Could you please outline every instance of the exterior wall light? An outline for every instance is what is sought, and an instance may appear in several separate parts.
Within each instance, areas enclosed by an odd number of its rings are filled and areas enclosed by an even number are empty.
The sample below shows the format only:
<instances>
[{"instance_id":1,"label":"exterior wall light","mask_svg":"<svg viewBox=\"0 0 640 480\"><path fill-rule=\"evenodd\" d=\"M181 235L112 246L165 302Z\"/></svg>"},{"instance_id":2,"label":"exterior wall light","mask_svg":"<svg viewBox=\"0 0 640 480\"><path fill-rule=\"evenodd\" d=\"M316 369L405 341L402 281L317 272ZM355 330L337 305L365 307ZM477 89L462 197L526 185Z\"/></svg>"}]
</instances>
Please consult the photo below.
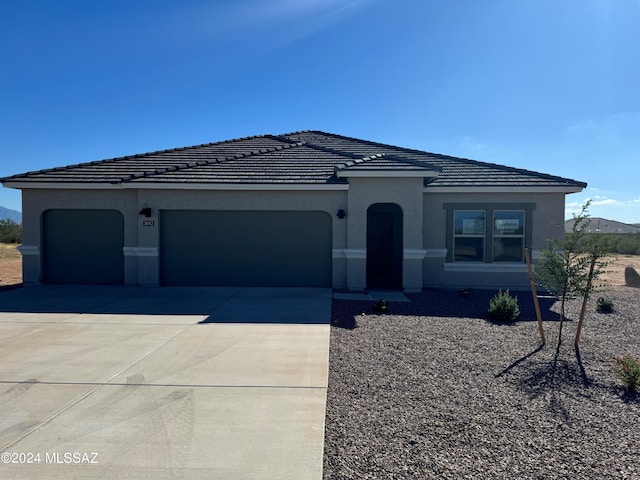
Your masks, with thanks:
<instances>
[{"instance_id":1,"label":"exterior wall light","mask_svg":"<svg viewBox=\"0 0 640 480\"><path fill-rule=\"evenodd\" d=\"M146 207L146 206L140 210L139 215L143 215L148 218L152 216L152 211L150 207Z\"/></svg>"},{"instance_id":2,"label":"exterior wall light","mask_svg":"<svg viewBox=\"0 0 640 480\"><path fill-rule=\"evenodd\" d=\"M346 217L346 213L344 209L343 210L342 208L337 211L337 218L342 219L344 219Z\"/></svg>"}]
</instances>

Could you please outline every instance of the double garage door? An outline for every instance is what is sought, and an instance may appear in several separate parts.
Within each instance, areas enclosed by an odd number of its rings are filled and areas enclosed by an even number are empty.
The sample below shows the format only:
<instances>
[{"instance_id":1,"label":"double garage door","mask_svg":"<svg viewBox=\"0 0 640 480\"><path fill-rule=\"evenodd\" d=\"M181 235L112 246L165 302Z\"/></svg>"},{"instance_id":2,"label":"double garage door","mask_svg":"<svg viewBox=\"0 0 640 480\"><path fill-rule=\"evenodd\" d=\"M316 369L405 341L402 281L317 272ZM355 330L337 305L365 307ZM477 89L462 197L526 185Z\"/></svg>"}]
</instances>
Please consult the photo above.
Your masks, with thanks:
<instances>
[{"instance_id":1,"label":"double garage door","mask_svg":"<svg viewBox=\"0 0 640 480\"><path fill-rule=\"evenodd\" d=\"M332 218L325 212L273 211L181 211L167 210L161 212L160 225L160 265L161 285L222 286L299 286L304 287L331 286L332 242Z\"/></svg>"},{"instance_id":2,"label":"double garage door","mask_svg":"<svg viewBox=\"0 0 640 480\"><path fill-rule=\"evenodd\" d=\"M162 285L181 286L331 286L331 217L323 212L209 211L162 211L160 221L160 280ZM103 285L124 283L124 217L117 210L48 210L43 215L43 282L57 284L84 284Z\"/></svg>"}]
</instances>

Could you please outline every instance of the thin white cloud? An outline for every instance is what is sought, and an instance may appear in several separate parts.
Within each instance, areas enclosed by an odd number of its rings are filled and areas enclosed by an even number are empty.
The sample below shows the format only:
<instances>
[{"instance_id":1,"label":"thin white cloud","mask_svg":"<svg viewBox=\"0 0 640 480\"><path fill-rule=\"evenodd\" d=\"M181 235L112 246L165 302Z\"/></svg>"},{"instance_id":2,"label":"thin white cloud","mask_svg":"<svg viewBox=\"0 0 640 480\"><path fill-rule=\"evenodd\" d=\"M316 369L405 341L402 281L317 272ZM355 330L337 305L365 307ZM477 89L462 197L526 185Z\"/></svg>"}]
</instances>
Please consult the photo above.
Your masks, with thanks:
<instances>
[{"instance_id":1,"label":"thin white cloud","mask_svg":"<svg viewBox=\"0 0 640 480\"><path fill-rule=\"evenodd\" d=\"M197 42L214 39L232 44L239 41L247 40L247 31L263 33L260 46L289 43L317 33L358 13L377 0L238 0L233 2L213 2L204 6L185 9L175 16L173 20L182 36Z\"/></svg>"},{"instance_id":2,"label":"thin white cloud","mask_svg":"<svg viewBox=\"0 0 640 480\"><path fill-rule=\"evenodd\" d=\"M565 203L565 218L570 219L576 214L580 213L582 207L587 201L591 200L590 207L588 212L591 217L599 217L626 223L635 223L640 222L640 197L624 198L624 193L618 192L610 192L613 197L604 196L603 195L590 197L580 196L575 200Z\"/></svg>"},{"instance_id":3,"label":"thin white cloud","mask_svg":"<svg viewBox=\"0 0 640 480\"><path fill-rule=\"evenodd\" d=\"M487 146L484 144L476 141L470 136L464 136L461 141L460 146L465 152L469 152L472 154L479 151L484 149Z\"/></svg>"},{"instance_id":4,"label":"thin white cloud","mask_svg":"<svg viewBox=\"0 0 640 480\"><path fill-rule=\"evenodd\" d=\"M591 131L598 128L599 124L595 120L591 119L587 119L577 123L566 128L566 133L572 135L577 134L581 134L585 132Z\"/></svg>"},{"instance_id":5,"label":"thin white cloud","mask_svg":"<svg viewBox=\"0 0 640 480\"><path fill-rule=\"evenodd\" d=\"M622 203L614 199L607 198L603 198L600 200L596 200L591 203L592 206L609 205L615 205L620 203Z\"/></svg>"},{"instance_id":6,"label":"thin white cloud","mask_svg":"<svg viewBox=\"0 0 640 480\"><path fill-rule=\"evenodd\" d=\"M640 138L640 112L620 112L596 119L590 118L579 121L565 128L565 134L571 138L575 139L577 138L593 142L609 144L618 142L622 139L636 139Z\"/></svg>"},{"instance_id":7,"label":"thin white cloud","mask_svg":"<svg viewBox=\"0 0 640 480\"><path fill-rule=\"evenodd\" d=\"M359 7L368 2L367 0L307 0L303 1L297 0L275 0L268 1L260 0L249 3L249 14L245 19L250 21L266 23L267 22L294 20L298 20L318 15L325 15L333 18L337 20L347 16Z\"/></svg>"}]
</instances>

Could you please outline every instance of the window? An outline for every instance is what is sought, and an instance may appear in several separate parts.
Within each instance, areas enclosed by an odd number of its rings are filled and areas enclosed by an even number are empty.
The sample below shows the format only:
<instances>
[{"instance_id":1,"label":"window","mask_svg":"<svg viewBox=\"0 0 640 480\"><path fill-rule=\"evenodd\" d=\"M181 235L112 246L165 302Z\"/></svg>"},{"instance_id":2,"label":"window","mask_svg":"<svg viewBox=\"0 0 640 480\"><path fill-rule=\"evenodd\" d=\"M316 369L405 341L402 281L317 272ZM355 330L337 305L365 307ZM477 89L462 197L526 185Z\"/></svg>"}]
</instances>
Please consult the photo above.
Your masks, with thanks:
<instances>
[{"instance_id":1,"label":"window","mask_svg":"<svg viewBox=\"0 0 640 480\"><path fill-rule=\"evenodd\" d=\"M442 203L446 213L447 229L446 244L446 264L456 271L478 271L483 268L504 269L516 268L514 264L524 264L524 249L532 244L533 218L536 204L529 202L477 202ZM488 264L495 264L491 268Z\"/></svg>"},{"instance_id":2,"label":"window","mask_svg":"<svg viewBox=\"0 0 640 480\"><path fill-rule=\"evenodd\" d=\"M525 230L525 212L516 210L495 210L493 213L493 262L523 262Z\"/></svg>"},{"instance_id":3,"label":"window","mask_svg":"<svg viewBox=\"0 0 640 480\"><path fill-rule=\"evenodd\" d=\"M458 210L454 211L453 254L454 261L473 262L484 262L484 257L486 228L485 221L485 210Z\"/></svg>"}]
</instances>

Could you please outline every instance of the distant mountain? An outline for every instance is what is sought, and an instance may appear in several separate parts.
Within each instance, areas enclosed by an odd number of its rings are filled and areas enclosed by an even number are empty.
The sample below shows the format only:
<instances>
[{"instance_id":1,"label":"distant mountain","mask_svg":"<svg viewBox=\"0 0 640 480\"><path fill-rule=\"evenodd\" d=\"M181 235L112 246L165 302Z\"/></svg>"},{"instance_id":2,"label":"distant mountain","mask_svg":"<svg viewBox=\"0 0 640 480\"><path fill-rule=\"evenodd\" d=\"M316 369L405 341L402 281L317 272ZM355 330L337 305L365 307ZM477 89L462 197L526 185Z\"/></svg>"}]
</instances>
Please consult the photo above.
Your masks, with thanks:
<instances>
[{"instance_id":1,"label":"distant mountain","mask_svg":"<svg viewBox=\"0 0 640 480\"><path fill-rule=\"evenodd\" d=\"M21 212L13 210L3 207L0 206L0 220L8 219L11 220L16 223L21 223L22 221L22 216Z\"/></svg>"},{"instance_id":2,"label":"distant mountain","mask_svg":"<svg viewBox=\"0 0 640 480\"><path fill-rule=\"evenodd\" d=\"M605 219L597 217L591 217L588 224L586 224L585 230L590 233L617 233L621 234L626 233L640 233L640 225L628 224L612 220ZM573 223L573 219L565 220L565 232L569 233L572 231Z\"/></svg>"}]
</instances>

